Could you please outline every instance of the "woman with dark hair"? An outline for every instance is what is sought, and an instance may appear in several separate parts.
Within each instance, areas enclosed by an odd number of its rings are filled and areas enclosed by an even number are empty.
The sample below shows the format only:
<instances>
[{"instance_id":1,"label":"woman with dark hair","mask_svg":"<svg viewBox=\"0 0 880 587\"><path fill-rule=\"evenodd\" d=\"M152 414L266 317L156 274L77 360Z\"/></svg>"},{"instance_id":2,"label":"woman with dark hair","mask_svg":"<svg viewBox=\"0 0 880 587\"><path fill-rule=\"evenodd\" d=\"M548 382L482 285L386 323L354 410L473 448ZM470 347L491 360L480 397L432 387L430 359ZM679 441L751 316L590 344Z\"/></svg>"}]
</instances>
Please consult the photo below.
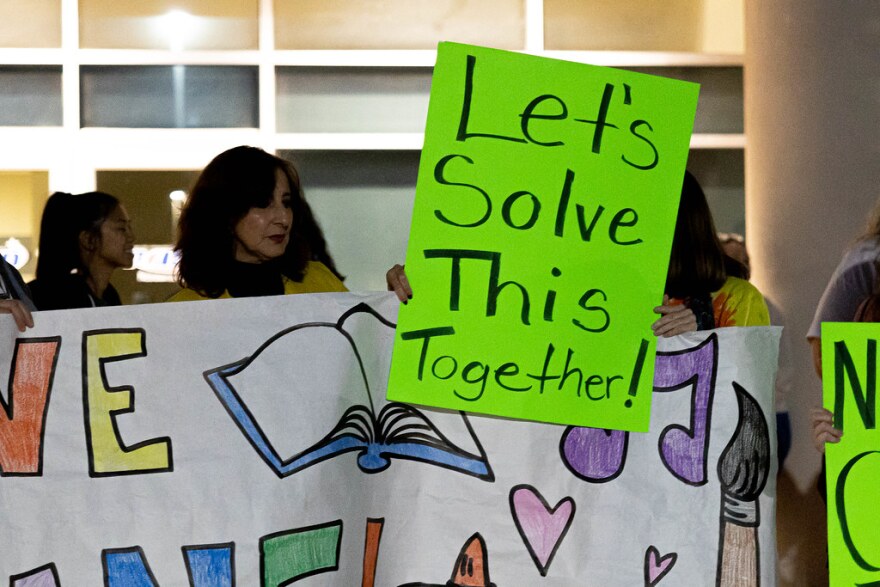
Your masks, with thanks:
<instances>
[{"instance_id":1,"label":"woman with dark hair","mask_svg":"<svg viewBox=\"0 0 880 587\"><path fill-rule=\"evenodd\" d=\"M109 281L115 269L131 267L134 238L129 217L124 207L116 197L102 192L90 192L77 195L56 191L48 200L42 216L36 277L29 285L34 303L39 310L50 310L121 305L119 294Z\"/></svg>"},{"instance_id":2,"label":"woman with dark hair","mask_svg":"<svg viewBox=\"0 0 880 587\"><path fill-rule=\"evenodd\" d=\"M730 261L723 252L705 195L698 181L690 172L686 172L683 184L672 246L663 305L654 309L661 317L651 326L657 336L671 336L690 331L729 326L758 326L769 325L769 316L766 304L760 292L745 279L732 275Z\"/></svg>"},{"instance_id":3,"label":"woman with dark hair","mask_svg":"<svg viewBox=\"0 0 880 587\"><path fill-rule=\"evenodd\" d=\"M255 147L241 146L224 152L213 159L199 176L181 212L176 250L179 254L178 281L183 289L171 297L169 301L186 301L217 298L346 291L321 231L303 194L297 172L290 163Z\"/></svg>"}]
</instances>

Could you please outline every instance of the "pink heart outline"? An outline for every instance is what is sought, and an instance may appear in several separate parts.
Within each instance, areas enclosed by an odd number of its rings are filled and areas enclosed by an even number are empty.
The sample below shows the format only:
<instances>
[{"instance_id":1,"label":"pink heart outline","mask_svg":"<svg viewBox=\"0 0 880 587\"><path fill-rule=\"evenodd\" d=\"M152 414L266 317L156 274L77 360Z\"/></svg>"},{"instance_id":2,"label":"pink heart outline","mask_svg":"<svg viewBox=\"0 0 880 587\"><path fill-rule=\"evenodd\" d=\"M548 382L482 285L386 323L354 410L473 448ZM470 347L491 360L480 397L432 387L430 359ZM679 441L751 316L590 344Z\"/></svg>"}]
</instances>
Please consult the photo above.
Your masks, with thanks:
<instances>
[{"instance_id":1,"label":"pink heart outline","mask_svg":"<svg viewBox=\"0 0 880 587\"><path fill-rule=\"evenodd\" d=\"M677 553L674 552L661 556L658 549L652 545L646 550L645 556L644 571L646 587L655 587L671 570L677 560Z\"/></svg>"},{"instance_id":2,"label":"pink heart outline","mask_svg":"<svg viewBox=\"0 0 880 587\"><path fill-rule=\"evenodd\" d=\"M541 575L545 576L560 544L571 526L577 506L571 497L565 497L552 508L540 493L530 485L523 484L512 487L509 496L511 512L516 527L530 555Z\"/></svg>"}]
</instances>

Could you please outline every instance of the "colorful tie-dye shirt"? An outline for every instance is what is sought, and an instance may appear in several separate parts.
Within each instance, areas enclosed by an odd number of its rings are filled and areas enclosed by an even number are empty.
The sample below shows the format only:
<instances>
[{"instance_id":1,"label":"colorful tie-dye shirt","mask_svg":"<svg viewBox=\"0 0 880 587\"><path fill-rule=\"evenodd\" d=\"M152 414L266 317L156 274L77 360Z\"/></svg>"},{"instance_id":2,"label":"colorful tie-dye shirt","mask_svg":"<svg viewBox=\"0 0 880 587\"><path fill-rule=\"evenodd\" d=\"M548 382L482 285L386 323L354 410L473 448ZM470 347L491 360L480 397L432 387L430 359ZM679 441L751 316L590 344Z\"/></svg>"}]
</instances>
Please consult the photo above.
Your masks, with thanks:
<instances>
[{"instance_id":1,"label":"colorful tie-dye shirt","mask_svg":"<svg viewBox=\"0 0 880 587\"><path fill-rule=\"evenodd\" d=\"M739 278L729 277L721 288L712 294L713 312L716 327L737 326L769 326L770 322L768 309L762 294L749 282Z\"/></svg>"}]
</instances>

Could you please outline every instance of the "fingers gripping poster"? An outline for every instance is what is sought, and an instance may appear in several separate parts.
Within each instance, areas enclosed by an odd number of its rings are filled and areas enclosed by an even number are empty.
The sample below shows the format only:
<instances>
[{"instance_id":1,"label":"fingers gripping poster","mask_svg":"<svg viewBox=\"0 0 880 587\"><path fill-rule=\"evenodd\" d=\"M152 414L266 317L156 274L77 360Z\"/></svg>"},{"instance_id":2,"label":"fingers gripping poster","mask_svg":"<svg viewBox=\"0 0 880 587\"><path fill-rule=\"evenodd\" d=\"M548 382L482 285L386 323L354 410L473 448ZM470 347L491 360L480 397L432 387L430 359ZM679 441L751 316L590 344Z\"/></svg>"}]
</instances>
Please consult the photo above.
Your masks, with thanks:
<instances>
[{"instance_id":1,"label":"fingers gripping poster","mask_svg":"<svg viewBox=\"0 0 880 587\"><path fill-rule=\"evenodd\" d=\"M0 469L0 581L13 586L203 587L313 585L508 587L517 586L774 585L775 442L772 392L778 332L772 328L720 329L659 341L650 432L632 433L520 421L389 402L384 398L398 304L392 293L308 295L39 313L34 328L19 335L9 316L0 316Z\"/></svg>"}]
</instances>

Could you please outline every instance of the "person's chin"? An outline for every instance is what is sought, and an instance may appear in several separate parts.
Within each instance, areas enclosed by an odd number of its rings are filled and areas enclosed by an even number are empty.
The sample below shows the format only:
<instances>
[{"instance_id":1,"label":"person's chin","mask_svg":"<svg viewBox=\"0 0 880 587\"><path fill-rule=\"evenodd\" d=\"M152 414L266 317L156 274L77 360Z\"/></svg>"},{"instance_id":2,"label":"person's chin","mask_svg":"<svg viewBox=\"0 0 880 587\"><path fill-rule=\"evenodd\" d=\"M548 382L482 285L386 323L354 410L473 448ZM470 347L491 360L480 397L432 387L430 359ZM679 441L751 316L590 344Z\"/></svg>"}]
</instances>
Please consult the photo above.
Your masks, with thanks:
<instances>
[{"instance_id":1,"label":"person's chin","mask_svg":"<svg viewBox=\"0 0 880 587\"><path fill-rule=\"evenodd\" d=\"M271 260L279 258L283 256L286 250L287 246L287 242L272 246L270 250L267 251L267 258Z\"/></svg>"}]
</instances>

